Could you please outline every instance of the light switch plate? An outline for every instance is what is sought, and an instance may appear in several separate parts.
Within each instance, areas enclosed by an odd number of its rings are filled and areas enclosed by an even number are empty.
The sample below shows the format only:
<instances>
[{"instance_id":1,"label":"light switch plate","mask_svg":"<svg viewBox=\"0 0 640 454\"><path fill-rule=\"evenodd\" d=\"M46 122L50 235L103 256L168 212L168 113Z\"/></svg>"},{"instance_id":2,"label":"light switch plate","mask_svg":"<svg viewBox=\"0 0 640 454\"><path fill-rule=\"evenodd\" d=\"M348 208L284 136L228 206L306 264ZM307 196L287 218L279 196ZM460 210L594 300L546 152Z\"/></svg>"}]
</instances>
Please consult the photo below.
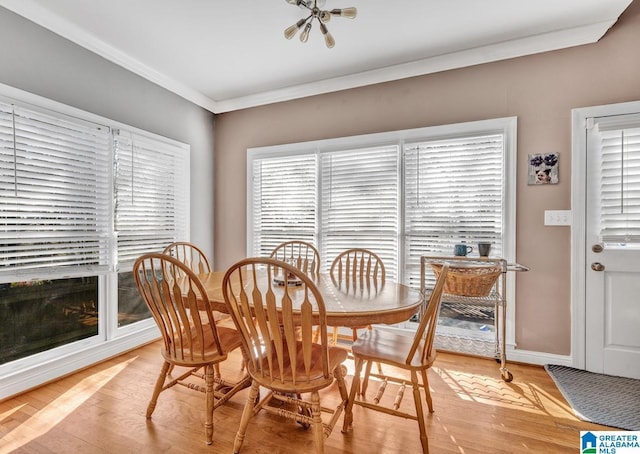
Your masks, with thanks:
<instances>
[{"instance_id":1,"label":"light switch plate","mask_svg":"<svg viewBox=\"0 0 640 454\"><path fill-rule=\"evenodd\" d=\"M545 210L545 214L544 223L545 226L567 226L571 225L572 215L570 210Z\"/></svg>"}]
</instances>

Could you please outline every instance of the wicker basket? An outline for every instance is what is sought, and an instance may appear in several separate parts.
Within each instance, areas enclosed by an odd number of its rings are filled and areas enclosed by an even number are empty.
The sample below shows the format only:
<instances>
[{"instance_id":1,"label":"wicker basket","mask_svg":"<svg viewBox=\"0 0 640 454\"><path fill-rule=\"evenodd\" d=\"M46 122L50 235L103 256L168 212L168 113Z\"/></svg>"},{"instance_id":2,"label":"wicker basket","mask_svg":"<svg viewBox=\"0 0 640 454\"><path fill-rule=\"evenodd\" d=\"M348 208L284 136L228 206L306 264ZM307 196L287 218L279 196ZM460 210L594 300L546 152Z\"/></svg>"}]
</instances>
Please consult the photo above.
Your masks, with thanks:
<instances>
[{"instance_id":1,"label":"wicker basket","mask_svg":"<svg viewBox=\"0 0 640 454\"><path fill-rule=\"evenodd\" d=\"M444 287L444 292L453 295L473 297L484 297L488 296L495 282L502 271L499 266L487 265L472 265L460 266L450 265ZM441 272L442 264L434 263L430 264L437 278Z\"/></svg>"}]
</instances>

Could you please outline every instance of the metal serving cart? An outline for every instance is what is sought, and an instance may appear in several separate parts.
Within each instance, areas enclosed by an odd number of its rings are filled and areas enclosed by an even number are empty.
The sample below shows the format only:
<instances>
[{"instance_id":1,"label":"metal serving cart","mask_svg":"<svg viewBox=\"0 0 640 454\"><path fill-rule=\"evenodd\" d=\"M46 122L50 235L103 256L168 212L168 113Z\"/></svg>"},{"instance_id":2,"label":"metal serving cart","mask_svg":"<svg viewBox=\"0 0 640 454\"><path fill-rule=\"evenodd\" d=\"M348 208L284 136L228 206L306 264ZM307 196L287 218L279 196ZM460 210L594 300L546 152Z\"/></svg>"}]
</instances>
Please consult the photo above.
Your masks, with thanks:
<instances>
[{"instance_id":1,"label":"metal serving cart","mask_svg":"<svg viewBox=\"0 0 640 454\"><path fill-rule=\"evenodd\" d=\"M506 271L527 271L528 267L518 264L508 264L506 260L498 258L460 256L421 256L421 277L420 288L427 299L431 283L428 278L430 268L435 280L442 266L445 262L449 263L449 270L445 284L442 302L454 307L457 305L481 309L490 307L493 311L493 319L495 335L495 358L500 364L500 372L504 381L508 382L512 381L513 376L506 366L506 348L505 344L506 334Z\"/></svg>"}]
</instances>

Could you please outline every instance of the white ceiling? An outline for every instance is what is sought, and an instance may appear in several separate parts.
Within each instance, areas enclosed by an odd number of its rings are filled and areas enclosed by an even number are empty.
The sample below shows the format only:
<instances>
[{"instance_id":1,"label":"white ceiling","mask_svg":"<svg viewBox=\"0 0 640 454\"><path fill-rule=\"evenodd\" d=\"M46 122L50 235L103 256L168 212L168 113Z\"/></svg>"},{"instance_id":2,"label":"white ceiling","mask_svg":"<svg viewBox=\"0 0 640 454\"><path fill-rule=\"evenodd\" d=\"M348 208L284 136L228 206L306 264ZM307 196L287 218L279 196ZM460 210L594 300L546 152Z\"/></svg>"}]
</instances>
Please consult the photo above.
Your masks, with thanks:
<instances>
[{"instance_id":1,"label":"white ceiling","mask_svg":"<svg viewBox=\"0 0 640 454\"><path fill-rule=\"evenodd\" d=\"M613 25L633 0L326 0L326 9L354 6L359 10L357 19L332 18L327 26L337 42L333 49L327 49L316 22L307 43L301 43L296 35L291 41L284 39L283 30L304 16L304 11L284 0L0 0L1 5L215 113L222 112L477 64L595 42Z\"/></svg>"}]
</instances>

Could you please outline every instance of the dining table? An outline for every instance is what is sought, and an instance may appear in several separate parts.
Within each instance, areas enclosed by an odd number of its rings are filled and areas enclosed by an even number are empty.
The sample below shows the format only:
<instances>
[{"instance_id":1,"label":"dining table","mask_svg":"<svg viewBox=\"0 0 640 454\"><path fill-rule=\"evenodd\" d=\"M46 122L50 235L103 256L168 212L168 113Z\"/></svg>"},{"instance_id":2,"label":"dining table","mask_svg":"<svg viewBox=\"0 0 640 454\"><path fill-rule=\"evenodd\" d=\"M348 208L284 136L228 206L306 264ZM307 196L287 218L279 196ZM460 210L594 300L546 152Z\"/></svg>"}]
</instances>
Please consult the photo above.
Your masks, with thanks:
<instances>
[{"instance_id":1,"label":"dining table","mask_svg":"<svg viewBox=\"0 0 640 454\"><path fill-rule=\"evenodd\" d=\"M352 328L377 324L395 324L408 320L422 308L422 295L420 291L403 284L391 281L380 282L357 279L337 279L326 273L319 273L309 276L319 290L323 298L326 311L327 325ZM205 288L213 310L225 313L228 312L222 292L222 283L225 272L221 271L213 271L197 275ZM293 297L293 302L295 306L295 288L290 289L290 293ZM266 275L256 277L260 279L266 279ZM245 286L249 284L250 280L245 280ZM231 283L237 287L240 283Z\"/></svg>"}]
</instances>

